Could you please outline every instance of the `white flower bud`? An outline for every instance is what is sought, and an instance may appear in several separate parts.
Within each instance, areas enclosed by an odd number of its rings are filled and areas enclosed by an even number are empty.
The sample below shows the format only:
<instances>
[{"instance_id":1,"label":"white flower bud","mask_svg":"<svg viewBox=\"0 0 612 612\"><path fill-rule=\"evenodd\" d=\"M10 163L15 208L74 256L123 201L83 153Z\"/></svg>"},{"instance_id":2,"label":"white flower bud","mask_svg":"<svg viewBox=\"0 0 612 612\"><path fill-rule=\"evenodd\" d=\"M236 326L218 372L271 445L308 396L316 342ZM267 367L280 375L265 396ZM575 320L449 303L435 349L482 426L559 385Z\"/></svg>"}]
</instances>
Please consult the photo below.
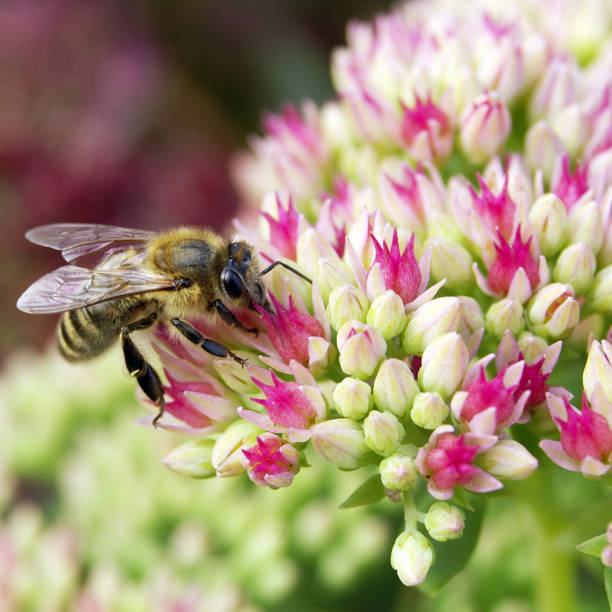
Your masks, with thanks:
<instances>
[{"instance_id":1,"label":"white flower bud","mask_svg":"<svg viewBox=\"0 0 612 612\"><path fill-rule=\"evenodd\" d=\"M351 285L345 285L337 287L331 292L326 310L331 325L337 332L347 321L365 321L368 304L366 296L357 288Z\"/></svg>"},{"instance_id":2,"label":"white flower bud","mask_svg":"<svg viewBox=\"0 0 612 612\"><path fill-rule=\"evenodd\" d=\"M552 193L548 193L539 197L533 204L529 213L529 220L532 224L539 242L541 251L545 256L549 257L559 252L565 243L567 231L567 214L565 206L559 197Z\"/></svg>"},{"instance_id":3,"label":"white flower bud","mask_svg":"<svg viewBox=\"0 0 612 612\"><path fill-rule=\"evenodd\" d=\"M368 324L377 329L385 340L389 340L399 334L406 325L407 319L405 312L404 304L400 296L390 289L374 300L368 311L366 320Z\"/></svg>"},{"instance_id":4,"label":"white flower bud","mask_svg":"<svg viewBox=\"0 0 612 612\"><path fill-rule=\"evenodd\" d=\"M518 301L508 298L504 298L492 304L486 314L486 328L488 332L500 339L508 329L516 337L524 329L523 308Z\"/></svg>"},{"instance_id":5,"label":"white flower bud","mask_svg":"<svg viewBox=\"0 0 612 612\"><path fill-rule=\"evenodd\" d=\"M345 374L363 379L367 378L373 374L379 362L387 350L387 345L384 339L374 327L355 321L347 321L339 330L337 336L337 343L340 354L339 360L340 366Z\"/></svg>"},{"instance_id":6,"label":"white flower bud","mask_svg":"<svg viewBox=\"0 0 612 612\"><path fill-rule=\"evenodd\" d=\"M402 583L407 586L414 586L422 583L426 577L433 560L434 553L432 545L427 538L416 529L403 531L396 539L391 552L391 565L396 571Z\"/></svg>"},{"instance_id":7,"label":"white flower bud","mask_svg":"<svg viewBox=\"0 0 612 612\"><path fill-rule=\"evenodd\" d=\"M402 335L402 345L408 355L422 355L426 347L437 337L449 332L457 331L461 325L462 309L461 303L458 298L449 296L434 299L422 305L413 312Z\"/></svg>"},{"instance_id":8,"label":"white flower bud","mask_svg":"<svg viewBox=\"0 0 612 612\"><path fill-rule=\"evenodd\" d=\"M369 384L365 382L351 377L347 377L340 382L335 388L333 392L333 399L337 411L344 417L358 420L366 416L372 406L372 391Z\"/></svg>"},{"instance_id":9,"label":"white flower bud","mask_svg":"<svg viewBox=\"0 0 612 612\"><path fill-rule=\"evenodd\" d=\"M433 340L425 350L422 359L422 364L419 374L419 383L424 390L437 392L445 399L450 397L460 385L467 371L469 360L469 355L467 347L463 339L458 333L452 332L443 335Z\"/></svg>"},{"instance_id":10,"label":"white flower bud","mask_svg":"<svg viewBox=\"0 0 612 612\"><path fill-rule=\"evenodd\" d=\"M461 538L465 525L465 515L462 510L445 502L435 502L429 509L425 517L424 523L428 533L435 540L441 542Z\"/></svg>"},{"instance_id":11,"label":"white flower bud","mask_svg":"<svg viewBox=\"0 0 612 612\"><path fill-rule=\"evenodd\" d=\"M372 410L365 419L363 424L363 428L365 436L365 442L368 447L379 455L387 456L394 452L399 446L405 434L405 430L396 416L389 412L381 412L377 410Z\"/></svg>"},{"instance_id":12,"label":"white flower bud","mask_svg":"<svg viewBox=\"0 0 612 612\"><path fill-rule=\"evenodd\" d=\"M414 398L420 390L408 364L398 359L387 359L381 365L374 381L373 390L374 402L381 411L389 411L402 419L410 408Z\"/></svg>"},{"instance_id":13,"label":"white flower bud","mask_svg":"<svg viewBox=\"0 0 612 612\"><path fill-rule=\"evenodd\" d=\"M519 443L513 440L501 440L492 448L484 452L479 455L479 463L484 470L494 476L502 478L516 480L525 478L531 474L538 466L538 461Z\"/></svg>"},{"instance_id":14,"label":"white flower bud","mask_svg":"<svg viewBox=\"0 0 612 612\"><path fill-rule=\"evenodd\" d=\"M535 332L540 335L557 338L567 335L578 322L580 317L580 307L574 298L575 294L572 285L560 283L552 283L540 289L532 299L528 308L528 316Z\"/></svg>"},{"instance_id":15,"label":"white flower bud","mask_svg":"<svg viewBox=\"0 0 612 612\"><path fill-rule=\"evenodd\" d=\"M596 258L592 251L583 243L576 243L570 245L563 250L557 260L553 273L553 279L558 282L571 284L578 295L585 293L592 284L597 266Z\"/></svg>"},{"instance_id":16,"label":"white flower bud","mask_svg":"<svg viewBox=\"0 0 612 612\"><path fill-rule=\"evenodd\" d=\"M379 466L379 471L382 483L385 488L393 490L404 491L411 489L415 486L417 480L418 472L414 459L407 455L396 453L382 460Z\"/></svg>"},{"instance_id":17,"label":"white flower bud","mask_svg":"<svg viewBox=\"0 0 612 612\"><path fill-rule=\"evenodd\" d=\"M421 392L416 395L413 404L410 414L411 420L418 426L429 430L433 430L443 424L449 414L449 408L438 392Z\"/></svg>"}]
</instances>

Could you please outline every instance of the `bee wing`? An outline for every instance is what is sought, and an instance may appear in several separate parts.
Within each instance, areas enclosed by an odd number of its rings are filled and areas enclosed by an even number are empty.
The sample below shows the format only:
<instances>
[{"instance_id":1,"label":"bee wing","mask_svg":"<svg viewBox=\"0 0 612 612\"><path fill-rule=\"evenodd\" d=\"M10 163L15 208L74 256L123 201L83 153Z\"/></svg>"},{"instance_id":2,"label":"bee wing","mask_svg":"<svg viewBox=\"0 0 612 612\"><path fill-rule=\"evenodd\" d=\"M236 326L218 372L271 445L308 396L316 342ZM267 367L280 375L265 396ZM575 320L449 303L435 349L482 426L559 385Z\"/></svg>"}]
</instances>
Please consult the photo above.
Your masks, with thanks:
<instances>
[{"instance_id":1,"label":"bee wing","mask_svg":"<svg viewBox=\"0 0 612 612\"><path fill-rule=\"evenodd\" d=\"M16 307L25 312L35 314L57 313L81 308L120 297L170 289L174 287L172 280L165 277L153 274L141 269L131 267L123 269L110 270L90 269L72 265L66 265L42 277L29 287L20 297Z\"/></svg>"},{"instance_id":2,"label":"bee wing","mask_svg":"<svg viewBox=\"0 0 612 612\"><path fill-rule=\"evenodd\" d=\"M126 228L109 225L95 224L65 223L58 223L41 226L29 230L25 235L28 240L34 243L61 251L65 260L69 262L81 257L109 247L114 241L128 241L133 243L150 241L158 233L151 231Z\"/></svg>"}]
</instances>

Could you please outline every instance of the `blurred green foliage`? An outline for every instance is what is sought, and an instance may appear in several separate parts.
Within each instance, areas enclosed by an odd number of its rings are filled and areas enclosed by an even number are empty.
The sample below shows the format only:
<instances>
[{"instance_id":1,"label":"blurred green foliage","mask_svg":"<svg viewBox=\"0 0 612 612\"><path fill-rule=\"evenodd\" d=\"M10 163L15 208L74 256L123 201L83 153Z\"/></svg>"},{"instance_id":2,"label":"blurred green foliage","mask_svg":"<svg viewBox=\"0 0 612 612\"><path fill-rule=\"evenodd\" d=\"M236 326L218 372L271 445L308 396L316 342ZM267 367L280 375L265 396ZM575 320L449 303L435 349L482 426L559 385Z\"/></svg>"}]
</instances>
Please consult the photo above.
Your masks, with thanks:
<instances>
[{"instance_id":1,"label":"blurred green foliage","mask_svg":"<svg viewBox=\"0 0 612 612\"><path fill-rule=\"evenodd\" d=\"M171 473L159 461L178 441L176 436L133 423L141 410L134 399L134 383L123 373L120 355L115 351L87 366L70 366L52 352L42 357L22 354L11 359L0 382L0 506L3 518L0 528L0 580L18 610L87 610L84 603L95 601L106 611L170 610L178 601L190 610L348 611L371 610L442 612L453 609L462 612L524 612L535 609L532 601L538 549L533 508L516 500L528 500L536 490L562 490L562 497L549 507L569 518L573 531L561 535L568 546L587 538L609 517L610 497L584 484L583 478L547 465L527 481L514 484L506 494L490 500L476 552L466 567L434 599L401 585L389 565L388 552L401 522L401 507L386 500L369 507L341 510L337 506L368 477L361 471L340 473L312 455L312 467L303 469L289 488L274 491L257 487L246 478L194 480ZM600 563L594 558L580 554L580 611L605 610ZM443 544L438 547L438 555L452 552Z\"/></svg>"}]
</instances>

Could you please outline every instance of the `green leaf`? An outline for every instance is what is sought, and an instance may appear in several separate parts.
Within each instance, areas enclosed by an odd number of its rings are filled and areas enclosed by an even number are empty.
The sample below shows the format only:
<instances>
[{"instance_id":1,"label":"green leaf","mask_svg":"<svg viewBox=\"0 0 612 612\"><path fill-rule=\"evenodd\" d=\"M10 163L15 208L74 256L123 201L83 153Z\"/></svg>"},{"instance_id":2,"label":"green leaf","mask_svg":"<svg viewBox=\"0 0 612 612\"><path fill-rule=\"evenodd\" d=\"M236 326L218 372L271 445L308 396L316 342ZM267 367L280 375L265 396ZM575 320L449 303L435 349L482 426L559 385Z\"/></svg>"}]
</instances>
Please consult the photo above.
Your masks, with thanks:
<instances>
[{"instance_id":1,"label":"green leaf","mask_svg":"<svg viewBox=\"0 0 612 612\"><path fill-rule=\"evenodd\" d=\"M466 524L462 537L457 540L442 542L432 542L435 550L435 561L430 569L425 582L418 587L422 591L430 596L437 594L446 584L449 580L465 567L471 556L476 546L486 508L486 499L474 496L471 500L471 505L474 509L473 512L468 512L466 516Z\"/></svg>"},{"instance_id":2,"label":"green leaf","mask_svg":"<svg viewBox=\"0 0 612 612\"><path fill-rule=\"evenodd\" d=\"M474 509L468 497L466 492L464 488L456 487L454 495L451 501L462 507L466 508L468 510L473 511Z\"/></svg>"},{"instance_id":3,"label":"green leaf","mask_svg":"<svg viewBox=\"0 0 612 612\"><path fill-rule=\"evenodd\" d=\"M385 494L379 475L375 474L369 478L352 493L339 507L343 509L352 508L364 505L372 504L377 502L384 498Z\"/></svg>"},{"instance_id":4,"label":"green leaf","mask_svg":"<svg viewBox=\"0 0 612 612\"><path fill-rule=\"evenodd\" d=\"M597 557L600 557L603 549L607 544L606 534L604 533L578 544L576 547L578 550L586 554Z\"/></svg>"},{"instance_id":5,"label":"green leaf","mask_svg":"<svg viewBox=\"0 0 612 612\"><path fill-rule=\"evenodd\" d=\"M609 605L612 611L612 568L608 567L604 567L604 583Z\"/></svg>"}]
</instances>

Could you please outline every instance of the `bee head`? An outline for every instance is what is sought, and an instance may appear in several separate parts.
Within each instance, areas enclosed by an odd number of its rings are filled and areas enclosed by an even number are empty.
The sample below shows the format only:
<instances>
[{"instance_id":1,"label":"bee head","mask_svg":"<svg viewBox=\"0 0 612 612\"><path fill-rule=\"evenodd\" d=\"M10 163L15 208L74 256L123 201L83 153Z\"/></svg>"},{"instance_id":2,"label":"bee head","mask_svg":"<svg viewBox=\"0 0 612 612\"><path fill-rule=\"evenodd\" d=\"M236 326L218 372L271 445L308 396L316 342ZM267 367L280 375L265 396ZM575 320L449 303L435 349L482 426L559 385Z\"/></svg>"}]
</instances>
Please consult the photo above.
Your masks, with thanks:
<instances>
[{"instance_id":1,"label":"bee head","mask_svg":"<svg viewBox=\"0 0 612 612\"><path fill-rule=\"evenodd\" d=\"M220 274L220 282L222 290L230 302L253 309L255 304L262 306L269 310L269 304L265 294L265 289L259 277L257 261L252 255L250 246L244 242L232 242L229 246L229 257Z\"/></svg>"}]
</instances>

